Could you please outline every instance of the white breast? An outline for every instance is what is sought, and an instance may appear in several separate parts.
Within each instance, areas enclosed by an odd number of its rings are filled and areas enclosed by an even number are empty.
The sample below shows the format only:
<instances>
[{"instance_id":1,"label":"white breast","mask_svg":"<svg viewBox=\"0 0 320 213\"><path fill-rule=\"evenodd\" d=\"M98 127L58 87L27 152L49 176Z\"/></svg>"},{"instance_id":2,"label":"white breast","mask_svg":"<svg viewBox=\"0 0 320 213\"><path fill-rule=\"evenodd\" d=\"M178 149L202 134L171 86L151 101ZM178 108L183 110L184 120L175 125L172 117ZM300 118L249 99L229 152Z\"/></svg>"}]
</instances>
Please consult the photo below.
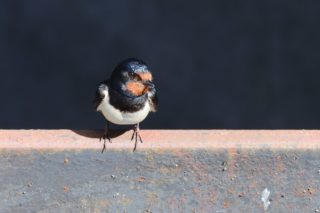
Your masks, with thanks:
<instances>
[{"instance_id":1,"label":"white breast","mask_svg":"<svg viewBox=\"0 0 320 213\"><path fill-rule=\"evenodd\" d=\"M147 116L150 111L150 106L147 100L146 104L143 109L140 110L136 112L130 113L132 112L122 112L119 110L113 107L109 102L109 94L107 88L105 90L101 91L105 96L98 107L97 106L97 111L101 111L101 112L107 120L115 124L124 125L129 125L136 124L144 120Z\"/></svg>"}]
</instances>

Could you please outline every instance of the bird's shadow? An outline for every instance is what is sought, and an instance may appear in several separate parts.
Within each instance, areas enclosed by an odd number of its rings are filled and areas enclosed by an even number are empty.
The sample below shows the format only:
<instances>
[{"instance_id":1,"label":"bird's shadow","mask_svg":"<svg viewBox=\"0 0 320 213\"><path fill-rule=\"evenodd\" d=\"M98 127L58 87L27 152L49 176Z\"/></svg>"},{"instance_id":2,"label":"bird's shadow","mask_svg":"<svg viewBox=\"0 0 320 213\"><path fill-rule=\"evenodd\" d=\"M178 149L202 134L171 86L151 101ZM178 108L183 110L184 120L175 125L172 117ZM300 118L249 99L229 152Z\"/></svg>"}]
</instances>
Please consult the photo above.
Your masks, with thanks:
<instances>
[{"instance_id":1,"label":"bird's shadow","mask_svg":"<svg viewBox=\"0 0 320 213\"><path fill-rule=\"evenodd\" d=\"M71 130L75 133L82 136L89 138L96 138L101 140L103 139L104 131L105 130ZM120 136L126 132L131 130L129 129L116 129L114 130L109 130L109 135L111 139L116 138Z\"/></svg>"},{"instance_id":2,"label":"bird's shadow","mask_svg":"<svg viewBox=\"0 0 320 213\"><path fill-rule=\"evenodd\" d=\"M103 148L102 147L101 153L103 153L105 151L106 147L106 141L108 140L103 138L104 134L104 130L71 130L75 133L82 136L90 138L96 138L100 140L98 141L104 141ZM116 138L120 136L126 132L131 130L130 129L112 130L110 129L109 131L109 135L110 139Z\"/></svg>"}]
</instances>

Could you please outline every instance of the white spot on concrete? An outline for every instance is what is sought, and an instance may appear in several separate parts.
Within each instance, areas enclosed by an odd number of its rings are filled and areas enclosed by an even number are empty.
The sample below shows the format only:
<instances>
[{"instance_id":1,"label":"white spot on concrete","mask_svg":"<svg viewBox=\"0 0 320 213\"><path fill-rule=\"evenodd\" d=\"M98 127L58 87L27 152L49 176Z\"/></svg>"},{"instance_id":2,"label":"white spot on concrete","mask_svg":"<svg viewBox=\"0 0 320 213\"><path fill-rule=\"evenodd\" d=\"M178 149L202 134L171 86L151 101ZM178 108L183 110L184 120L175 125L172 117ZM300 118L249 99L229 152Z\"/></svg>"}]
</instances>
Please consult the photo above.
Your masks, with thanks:
<instances>
[{"instance_id":1,"label":"white spot on concrete","mask_svg":"<svg viewBox=\"0 0 320 213\"><path fill-rule=\"evenodd\" d=\"M266 188L265 188L262 193L261 195L261 199L264 205L264 209L266 212L270 204L269 197L271 192Z\"/></svg>"}]
</instances>

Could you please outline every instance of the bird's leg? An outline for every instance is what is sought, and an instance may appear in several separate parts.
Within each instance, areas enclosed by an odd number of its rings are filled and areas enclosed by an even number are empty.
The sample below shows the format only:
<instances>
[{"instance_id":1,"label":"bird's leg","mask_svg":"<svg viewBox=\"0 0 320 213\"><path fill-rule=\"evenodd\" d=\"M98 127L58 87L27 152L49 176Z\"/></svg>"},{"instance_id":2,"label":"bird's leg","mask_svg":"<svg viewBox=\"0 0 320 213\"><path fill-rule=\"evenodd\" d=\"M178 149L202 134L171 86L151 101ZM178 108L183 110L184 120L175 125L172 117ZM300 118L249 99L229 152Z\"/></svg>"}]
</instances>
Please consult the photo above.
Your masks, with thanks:
<instances>
[{"instance_id":1,"label":"bird's leg","mask_svg":"<svg viewBox=\"0 0 320 213\"><path fill-rule=\"evenodd\" d=\"M137 125L137 136L138 136L141 143L143 143L142 139L140 135L140 133L139 122Z\"/></svg>"},{"instance_id":2,"label":"bird's leg","mask_svg":"<svg viewBox=\"0 0 320 213\"><path fill-rule=\"evenodd\" d=\"M137 147L138 137L141 143L143 143L142 139L139 133L140 129L139 127L139 123L137 123L134 127L134 131L131 138L131 142L135 137L135 143L133 151L135 151Z\"/></svg>"},{"instance_id":3,"label":"bird's leg","mask_svg":"<svg viewBox=\"0 0 320 213\"><path fill-rule=\"evenodd\" d=\"M109 121L107 121L106 124L104 131L103 137L102 137L104 141L103 149L102 149L101 153L103 153L105 151L106 147L106 140L108 140L111 144L112 142L110 136L110 132L109 134L110 130L109 125Z\"/></svg>"}]
</instances>

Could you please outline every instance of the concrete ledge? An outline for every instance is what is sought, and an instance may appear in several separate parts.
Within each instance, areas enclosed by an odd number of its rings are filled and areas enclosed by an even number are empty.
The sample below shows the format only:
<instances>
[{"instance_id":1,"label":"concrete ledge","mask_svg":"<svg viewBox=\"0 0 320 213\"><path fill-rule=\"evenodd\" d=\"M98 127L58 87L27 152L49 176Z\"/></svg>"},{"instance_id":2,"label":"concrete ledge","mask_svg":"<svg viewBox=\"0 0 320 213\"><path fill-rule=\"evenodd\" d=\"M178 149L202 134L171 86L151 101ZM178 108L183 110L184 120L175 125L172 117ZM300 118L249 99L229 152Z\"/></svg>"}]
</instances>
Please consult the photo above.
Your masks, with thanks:
<instances>
[{"instance_id":1,"label":"concrete ledge","mask_svg":"<svg viewBox=\"0 0 320 213\"><path fill-rule=\"evenodd\" d=\"M310 149L315 150L320 149L320 131L316 130L142 130L141 135L144 141L143 144L138 143L138 149L211 149L260 149L264 148L273 149L297 149L301 150ZM0 130L0 149L101 149L101 144L98 139L102 136L102 131L88 130ZM130 141L132 131L117 131L112 133L112 139L113 143L107 143L107 149L132 149L134 143Z\"/></svg>"},{"instance_id":2,"label":"concrete ledge","mask_svg":"<svg viewBox=\"0 0 320 213\"><path fill-rule=\"evenodd\" d=\"M103 144L98 141L103 131L79 130L0 130L0 212L43 212L47 213L64 212L131 212L144 213L161 212L166 213L175 212L215 212L219 213L236 212L320 212L320 131L312 130L273 130L269 131L225 130L142 130L143 144L138 144L137 152L132 152L134 143L130 141L132 131L117 131L112 134L113 144L107 142L106 153L100 154Z\"/></svg>"}]
</instances>

